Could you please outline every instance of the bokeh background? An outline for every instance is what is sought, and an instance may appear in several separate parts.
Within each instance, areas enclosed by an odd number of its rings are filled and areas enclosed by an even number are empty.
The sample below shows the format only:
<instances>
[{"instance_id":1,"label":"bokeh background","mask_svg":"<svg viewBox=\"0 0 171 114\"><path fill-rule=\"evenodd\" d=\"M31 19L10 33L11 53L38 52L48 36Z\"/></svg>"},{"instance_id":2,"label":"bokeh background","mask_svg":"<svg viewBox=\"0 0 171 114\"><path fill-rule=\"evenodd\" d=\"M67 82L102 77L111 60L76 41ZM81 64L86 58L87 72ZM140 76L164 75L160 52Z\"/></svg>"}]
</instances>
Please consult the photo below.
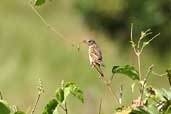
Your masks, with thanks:
<instances>
[{"instance_id":1,"label":"bokeh background","mask_svg":"<svg viewBox=\"0 0 171 114\"><path fill-rule=\"evenodd\" d=\"M134 22L134 36L135 40L139 37L141 30L145 30L151 28L155 35L158 31L162 34L148 46L143 53L142 58L142 69L144 74L149 65L154 64L155 66L154 70L159 73L162 73L171 66L171 5L171 0L110 0L55 0L49 1L47 0L45 4L36 8L47 21L50 24L58 31L63 34L66 40L62 39L52 31L47 28L33 11L29 5L27 0L15 0L9 1L5 0L1 0L0 9L0 90L3 94L3 97L12 105L17 105L22 110L28 110L34 103L37 93L37 82L39 78L43 81L45 92L40 101L36 113L40 113L44 106L54 95L55 89L60 86L61 80L75 82L81 87L85 94L85 103L81 104L78 100L71 96L68 100L69 113L74 114L97 114L98 112L99 102L101 98L103 99L102 110L107 114L111 114L118 105L112 98L104 85L98 78L98 74L91 69L89 65L86 45L80 45L80 51L78 51L76 47L72 45L73 43L76 45L84 39L95 39L102 50L106 67L104 69L106 75L110 78L111 74L112 65L120 65L129 64L137 67L136 58L132 50L129 42L130 38L130 24ZM132 99L136 99L137 95L131 93L131 83L134 82L125 76L117 75L113 81L113 88L117 94L122 83L124 87L124 93L123 104L127 105L131 104ZM157 77L152 75L149 80L149 83L154 85L154 87L160 88L162 87L169 88L166 77Z\"/></svg>"}]
</instances>

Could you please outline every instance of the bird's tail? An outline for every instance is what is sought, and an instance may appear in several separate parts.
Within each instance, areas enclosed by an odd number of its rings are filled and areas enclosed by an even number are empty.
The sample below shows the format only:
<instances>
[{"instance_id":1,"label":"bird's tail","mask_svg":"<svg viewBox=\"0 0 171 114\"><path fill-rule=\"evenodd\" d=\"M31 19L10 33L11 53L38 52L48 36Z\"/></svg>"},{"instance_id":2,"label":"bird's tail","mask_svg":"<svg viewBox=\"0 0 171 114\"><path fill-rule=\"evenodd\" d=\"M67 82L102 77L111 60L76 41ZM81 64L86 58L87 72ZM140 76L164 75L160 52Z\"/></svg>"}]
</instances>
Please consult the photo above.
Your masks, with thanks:
<instances>
[{"instance_id":1,"label":"bird's tail","mask_svg":"<svg viewBox=\"0 0 171 114\"><path fill-rule=\"evenodd\" d=\"M97 62L100 66L105 67L104 63L102 62L104 61L99 60L101 61L97 61Z\"/></svg>"},{"instance_id":2,"label":"bird's tail","mask_svg":"<svg viewBox=\"0 0 171 114\"><path fill-rule=\"evenodd\" d=\"M95 66L96 70L99 72L100 76L104 77L104 74L101 68L101 64L97 64L97 66Z\"/></svg>"}]
</instances>

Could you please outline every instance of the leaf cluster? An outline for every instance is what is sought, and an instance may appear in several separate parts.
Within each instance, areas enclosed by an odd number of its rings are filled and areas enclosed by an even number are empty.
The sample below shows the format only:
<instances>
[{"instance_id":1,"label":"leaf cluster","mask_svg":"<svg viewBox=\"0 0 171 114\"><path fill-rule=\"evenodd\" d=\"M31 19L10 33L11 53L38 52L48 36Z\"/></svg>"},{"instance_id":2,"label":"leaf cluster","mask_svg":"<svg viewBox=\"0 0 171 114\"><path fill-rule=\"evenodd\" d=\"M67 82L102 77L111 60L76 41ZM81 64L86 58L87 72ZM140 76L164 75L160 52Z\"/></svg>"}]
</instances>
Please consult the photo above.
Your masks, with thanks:
<instances>
[{"instance_id":1,"label":"leaf cluster","mask_svg":"<svg viewBox=\"0 0 171 114\"><path fill-rule=\"evenodd\" d=\"M65 104L68 96L71 95L72 95L78 99L83 103L84 101L83 92L75 83L67 82L66 83L62 83L61 87L56 89L56 93L55 94L56 98L55 99L51 99L44 108L43 113L41 114L59 114L59 108L61 108L65 111L67 110L66 107L63 107Z\"/></svg>"}]
</instances>

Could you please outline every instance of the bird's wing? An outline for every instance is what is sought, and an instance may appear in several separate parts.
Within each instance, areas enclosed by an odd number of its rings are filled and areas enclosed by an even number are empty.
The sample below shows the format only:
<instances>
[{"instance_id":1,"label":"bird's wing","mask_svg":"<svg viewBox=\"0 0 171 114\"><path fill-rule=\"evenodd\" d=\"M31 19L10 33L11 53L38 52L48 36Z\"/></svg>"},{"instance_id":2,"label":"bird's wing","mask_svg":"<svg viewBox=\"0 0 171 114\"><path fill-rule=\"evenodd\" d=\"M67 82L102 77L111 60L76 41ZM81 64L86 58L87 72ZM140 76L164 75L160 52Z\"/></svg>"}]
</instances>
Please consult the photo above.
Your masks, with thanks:
<instances>
[{"instance_id":1,"label":"bird's wing","mask_svg":"<svg viewBox=\"0 0 171 114\"><path fill-rule=\"evenodd\" d=\"M102 64L102 54L100 48L96 46L92 47L90 55L92 57L93 61L99 64Z\"/></svg>"},{"instance_id":2,"label":"bird's wing","mask_svg":"<svg viewBox=\"0 0 171 114\"><path fill-rule=\"evenodd\" d=\"M95 52L96 56L97 54L98 60L102 60L102 53L100 48L98 47L96 47Z\"/></svg>"}]
</instances>

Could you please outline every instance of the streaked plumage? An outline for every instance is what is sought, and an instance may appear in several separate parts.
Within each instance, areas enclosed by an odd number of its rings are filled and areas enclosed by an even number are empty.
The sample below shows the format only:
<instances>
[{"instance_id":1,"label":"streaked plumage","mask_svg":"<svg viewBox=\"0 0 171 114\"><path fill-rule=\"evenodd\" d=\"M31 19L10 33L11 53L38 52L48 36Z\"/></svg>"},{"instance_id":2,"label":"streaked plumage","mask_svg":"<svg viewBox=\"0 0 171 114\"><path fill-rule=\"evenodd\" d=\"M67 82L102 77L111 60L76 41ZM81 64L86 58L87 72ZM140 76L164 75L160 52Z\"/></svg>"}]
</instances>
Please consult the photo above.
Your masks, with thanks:
<instances>
[{"instance_id":1,"label":"streaked plumage","mask_svg":"<svg viewBox=\"0 0 171 114\"><path fill-rule=\"evenodd\" d=\"M102 58L103 60L102 55L100 48L95 44L93 44L89 46L89 50L88 51L90 64L93 68L94 65L103 66L103 62Z\"/></svg>"},{"instance_id":2,"label":"streaked plumage","mask_svg":"<svg viewBox=\"0 0 171 114\"><path fill-rule=\"evenodd\" d=\"M96 67L97 65L99 67L101 74L102 75L103 75L102 71L100 67L103 66L104 66L103 61L101 49L99 48L94 40L86 40L85 42L84 40L85 44L86 42L89 47L88 53L89 57L90 64L92 68Z\"/></svg>"}]
</instances>

